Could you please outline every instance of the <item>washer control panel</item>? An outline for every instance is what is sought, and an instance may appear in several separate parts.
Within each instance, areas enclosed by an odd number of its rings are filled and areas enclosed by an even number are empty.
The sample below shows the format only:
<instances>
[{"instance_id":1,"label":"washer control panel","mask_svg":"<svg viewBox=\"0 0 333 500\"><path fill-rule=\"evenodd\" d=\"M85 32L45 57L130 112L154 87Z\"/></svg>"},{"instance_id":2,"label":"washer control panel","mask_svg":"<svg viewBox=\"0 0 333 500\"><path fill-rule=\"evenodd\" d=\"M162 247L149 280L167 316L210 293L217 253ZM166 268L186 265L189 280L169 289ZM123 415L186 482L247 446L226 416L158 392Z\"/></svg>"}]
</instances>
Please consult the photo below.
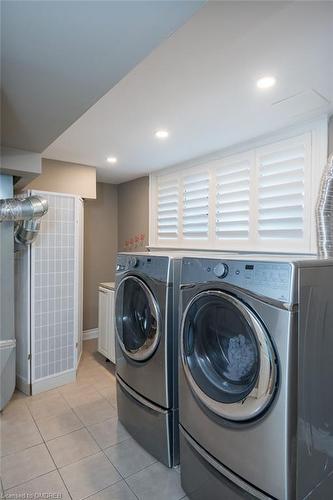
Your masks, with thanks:
<instances>
[{"instance_id":1,"label":"washer control panel","mask_svg":"<svg viewBox=\"0 0 333 500\"><path fill-rule=\"evenodd\" d=\"M292 278L292 265L287 262L271 262L235 260L227 259L224 260L204 258L183 258L181 284L201 284L211 282L219 283L224 282L230 285L250 291L256 294L284 302L290 302L291 298Z\"/></svg>"},{"instance_id":2,"label":"washer control panel","mask_svg":"<svg viewBox=\"0 0 333 500\"><path fill-rule=\"evenodd\" d=\"M168 277L169 264L170 262L168 257L164 256L134 255L122 254L118 254L117 258L116 271L117 276L127 273L132 272L136 274L141 274L154 279L162 281L167 281Z\"/></svg>"}]
</instances>

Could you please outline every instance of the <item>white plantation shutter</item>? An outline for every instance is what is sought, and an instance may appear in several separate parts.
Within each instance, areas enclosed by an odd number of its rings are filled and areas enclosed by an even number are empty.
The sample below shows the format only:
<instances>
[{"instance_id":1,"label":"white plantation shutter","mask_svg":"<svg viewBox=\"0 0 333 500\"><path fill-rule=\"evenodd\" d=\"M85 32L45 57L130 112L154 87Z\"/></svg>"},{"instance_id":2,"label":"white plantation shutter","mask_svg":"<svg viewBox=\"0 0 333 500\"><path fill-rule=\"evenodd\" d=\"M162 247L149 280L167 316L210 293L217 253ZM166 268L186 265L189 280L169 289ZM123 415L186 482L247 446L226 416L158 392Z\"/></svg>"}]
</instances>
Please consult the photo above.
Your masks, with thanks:
<instances>
[{"instance_id":1,"label":"white plantation shutter","mask_svg":"<svg viewBox=\"0 0 333 500\"><path fill-rule=\"evenodd\" d=\"M184 177L183 182L183 234L184 238L195 239L208 239L209 221L209 176L208 172L204 172L201 174L191 175Z\"/></svg>"},{"instance_id":2,"label":"white plantation shutter","mask_svg":"<svg viewBox=\"0 0 333 500\"><path fill-rule=\"evenodd\" d=\"M162 177L158 179L157 196L157 235L158 239L177 239L178 235L178 222L179 200L179 182L178 177L174 177L166 179Z\"/></svg>"},{"instance_id":3,"label":"white plantation shutter","mask_svg":"<svg viewBox=\"0 0 333 500\"><path fill-rule=\"evenodd\" d=\"M251 163L249 159L244 159L237 162L227 163L221 168L217 170L216 203L216 236L220 239L248 239L249 235L250 195L250 177Z\"/></svg>"},{"instance_id":4,"label":"white plantation shutter","mask_svg":"<svg viewBox=\"0 0 333 500\"><path fill-rule=\"evenodd\" d=\"M289 136L284 132L279 133L269 144L265 138L266 145L232 155L219 158L214 155L214 159L192 166L176 166L151 175L150 194L150 246L179 249L275 252L316 252L315 206L323 168L327 159L327 120L325 119L310 127L303 125L297 137L293 127Z\"/></svg>"},{"instance_id":5,"label":"white plantation shutter","mask_svg":"<svg viewBox=\"0 0 333 500\"><path fill-rule=\"evenodd\" d=\"M258 234L261 239L300 240L304 238L305 215L305 186L306 144L299 141L299 144L290 145L275 151L259 153L257 158L259 171L258 188Z\"/></svg>"}]
</instances>

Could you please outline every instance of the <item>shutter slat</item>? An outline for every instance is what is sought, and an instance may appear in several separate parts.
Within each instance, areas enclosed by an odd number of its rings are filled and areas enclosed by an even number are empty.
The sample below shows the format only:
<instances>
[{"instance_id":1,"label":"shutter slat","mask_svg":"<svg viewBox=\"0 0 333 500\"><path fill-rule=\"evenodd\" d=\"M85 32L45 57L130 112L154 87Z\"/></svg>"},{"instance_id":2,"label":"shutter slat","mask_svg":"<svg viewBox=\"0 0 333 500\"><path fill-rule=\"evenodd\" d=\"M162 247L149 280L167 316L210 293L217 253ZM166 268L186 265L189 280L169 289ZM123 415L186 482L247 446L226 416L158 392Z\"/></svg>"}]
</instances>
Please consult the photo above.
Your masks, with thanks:
<instances>
[{"instance_id":1,"label":"shutter slat","mask_svg":"<svg viewBox=\"0 0 333 500\"><path fill-rule=\"evenodd\" d=\"M268 154L264 154L259 158L258 223L258 229L259 237L266 240L274 240L278 239L283 240L295 240L303 238L304 232L305 159L305 149L303 145L279 150Z\"/></svg>"},{"instance_id":2,"label":"shutter slat","mask_svg":"<svg viewBox=\"0 0 333 500\"><path fill-rule=\"evenodd\" d=\"M209 178L208 173L205 172L199 175L193 175L185 177L183 181L183 234L185 239L208 239L208 224L209 218L208 214L209 210Z\"/></svg>"},{"instance_id":3,"label":"shutter slat","mask_svg":"<svg viewBox=\"0 0 333 500\"><path fill-rule=\"evenodd\" d=\"M178 239L178 222L179 200L179 182L177 177L165 180L163 177L158 179L157 194L157 237L160 239Z\"/></svg>"},{"instance_id":4,"label":"shutter slat","mask_svg":"<svg viewBox=\"0 0 333 500\"><path fill-rule=\"evenodd\" d=\"M260 187L265 187L276 186L281 184L281 177L283 173L283 182L284 184L287 180L290 182L295 182L299 180L299 179L303 177L303 168L299 168L299 169L290 170L289 172L278 173L270 175L263 176L260 180L259 183Z\"/></svg>"}]
</instances>

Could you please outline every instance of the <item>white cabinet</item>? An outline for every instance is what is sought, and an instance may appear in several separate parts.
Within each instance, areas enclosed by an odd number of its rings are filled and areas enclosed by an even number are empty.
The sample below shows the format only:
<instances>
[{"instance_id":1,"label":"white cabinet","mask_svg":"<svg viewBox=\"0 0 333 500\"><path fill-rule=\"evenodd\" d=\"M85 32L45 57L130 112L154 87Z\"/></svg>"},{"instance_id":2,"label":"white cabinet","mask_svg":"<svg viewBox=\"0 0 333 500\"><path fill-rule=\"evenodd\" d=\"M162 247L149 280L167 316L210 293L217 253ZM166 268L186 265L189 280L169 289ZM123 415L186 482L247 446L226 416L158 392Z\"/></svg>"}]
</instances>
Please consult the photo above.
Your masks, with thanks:
<instances>
[{"instance_id":1,"label":"white cabinet","mask_svg":"<svg viewBox=\"0 0 333 500\"><path fill-rule=\"evenodd\" d=\"M114 316L114 293L113 284L102 284L99 288L99 302L98 325L98 351L104 356L112 362L115 363L115 339Z\"/></svg>"}]
</instances>

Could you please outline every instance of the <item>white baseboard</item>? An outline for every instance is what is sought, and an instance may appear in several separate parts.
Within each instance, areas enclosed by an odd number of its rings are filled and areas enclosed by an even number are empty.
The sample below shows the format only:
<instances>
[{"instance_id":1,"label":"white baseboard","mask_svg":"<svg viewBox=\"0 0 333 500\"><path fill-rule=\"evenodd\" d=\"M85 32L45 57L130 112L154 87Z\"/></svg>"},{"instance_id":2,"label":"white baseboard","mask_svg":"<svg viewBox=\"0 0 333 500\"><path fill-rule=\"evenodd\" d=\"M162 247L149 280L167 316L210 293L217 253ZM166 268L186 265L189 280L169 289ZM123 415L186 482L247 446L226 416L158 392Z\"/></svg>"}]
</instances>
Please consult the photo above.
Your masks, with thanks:
<instances>
[{"instance_id":1,"label":"white baseboard","mask_svg":"<svg viewBox=\"0 0 333 500\"><path fill-rule=\"evenodd\" d=\"M83 331L83 341L91 339L95 339L98 338L98 328L94 328L96 329L92 329Z\"/></svg>"},{"instance_id":2,"label":"white baseboard","mask_svg":"<svg viewBox=\"0 0 333 500\"><path fill-rule=\"evenodd\" d=\"M32 385L31 391L33 395L56 388L61 386L75 381L76 377L76 370L72 369L62 373L58 375L50 376L35 382Z\"/></svg>"}]
</instances>

